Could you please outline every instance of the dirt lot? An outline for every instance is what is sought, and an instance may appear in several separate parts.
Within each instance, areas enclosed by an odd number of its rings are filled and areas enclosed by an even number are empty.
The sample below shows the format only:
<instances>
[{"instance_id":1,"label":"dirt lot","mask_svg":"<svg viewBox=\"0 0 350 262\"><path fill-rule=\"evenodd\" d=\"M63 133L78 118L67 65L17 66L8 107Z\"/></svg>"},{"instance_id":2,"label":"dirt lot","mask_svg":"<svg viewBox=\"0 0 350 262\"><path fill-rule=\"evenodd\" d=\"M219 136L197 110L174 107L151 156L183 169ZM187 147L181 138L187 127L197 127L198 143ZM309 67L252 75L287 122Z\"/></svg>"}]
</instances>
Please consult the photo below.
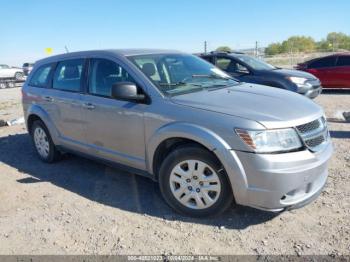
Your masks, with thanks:
<instances>
[{"instance_id":1,"label":"dirt lot","mask_svg":"<svg viewBox=\"0 0 350 262\"><path fill-rule=\"evenodd\" d=\"M78 157L68 156L60 162L50 165L40 162L36 156L24 126L0 127L0 254L243 254L350 254L350 124L333 119L329 124L335 148L335 153L330 163L330 176L325 190L316 201L302 209L276 214L240 207L233 208L217 219L192 219L177 215L163 202L156 184L144 178L116 170ZM341 109L350 111L350 93L324 93L315 101L324 107L329 118L339 117ZM21 114L19 89L0 90L0 119L10 119Z\"/></svg>"}]
</instances>

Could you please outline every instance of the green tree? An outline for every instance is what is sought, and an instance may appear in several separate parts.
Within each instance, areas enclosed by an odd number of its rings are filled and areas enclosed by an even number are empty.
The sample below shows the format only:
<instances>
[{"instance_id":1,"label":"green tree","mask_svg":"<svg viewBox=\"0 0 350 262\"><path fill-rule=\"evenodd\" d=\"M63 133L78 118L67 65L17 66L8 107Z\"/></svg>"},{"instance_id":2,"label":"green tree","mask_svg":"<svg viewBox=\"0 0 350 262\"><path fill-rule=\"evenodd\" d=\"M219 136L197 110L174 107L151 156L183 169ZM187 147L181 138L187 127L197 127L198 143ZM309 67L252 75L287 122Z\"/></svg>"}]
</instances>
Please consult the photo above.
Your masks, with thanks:
<instances>
[{"instance_id":1,"label":"green tree","mask_svg":"<svg viewBox=\"0 0 350 262\"><path fill-rule=\"evenodd\" d=\"M226 46L221 46L217 48L216 51L225 52L232 52L233 51L230 47Z\"/></svg>"},{"instance_id":2,"label":"green tree","mask_svg":"<svg viewBox=\"0 0 350 262\"><path fill-rule=\"evenodd\" d=\"M316 48L316 43L313 38L304 36L293 36L291 37L290 37L286 40L282 42L282 52L284 53L293 52L311 52L315 50Z\"/></svg>"},{"instance_id":3,"label":"green tree","mask_svg":"<svg viewBox=\"0 0 350 262\"><path fill-rule=\"evenodd\" d=\"M282 46L281 44L277 42L278 43L273 43L268 46L265 50L265 53L268 55L274 55L282 53Z\"/></svg>"},{"instance_id":4,"label":"green tree","mask_svg":"<svg viewBox=\"0 0 350 262\"><path fill-rule=\"evenodd\" d=\"M334 50L341 49L345 49L349 50L350 48L350 36L343 33L337 32L332 32L327 35L326 41L333 51Z\"/></svg>"}]
</instances>

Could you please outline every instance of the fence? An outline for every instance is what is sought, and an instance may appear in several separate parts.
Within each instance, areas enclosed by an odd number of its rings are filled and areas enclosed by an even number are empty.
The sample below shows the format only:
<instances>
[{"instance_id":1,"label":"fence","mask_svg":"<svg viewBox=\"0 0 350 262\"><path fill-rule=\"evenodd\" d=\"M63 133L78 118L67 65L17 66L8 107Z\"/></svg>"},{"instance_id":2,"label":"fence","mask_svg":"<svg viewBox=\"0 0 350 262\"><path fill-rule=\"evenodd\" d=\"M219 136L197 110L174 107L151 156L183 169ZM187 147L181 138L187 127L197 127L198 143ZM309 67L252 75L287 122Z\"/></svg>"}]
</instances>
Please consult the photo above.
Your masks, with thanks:
<instances>
[{"instance_id":1,"label":"fence","mask_svg":"<svg viewBox=\"0 0 350 262\"><path fill-rule=\"evenodd\" d=\"M265 61L275 66L285 68L291 68L295 67L298 63L301 63L312 59L329 55L337 53L338 52L315 52L313 53L293 53L283 54L271 56L266 56L262 57Z\"/></svg>"}]
</instances>

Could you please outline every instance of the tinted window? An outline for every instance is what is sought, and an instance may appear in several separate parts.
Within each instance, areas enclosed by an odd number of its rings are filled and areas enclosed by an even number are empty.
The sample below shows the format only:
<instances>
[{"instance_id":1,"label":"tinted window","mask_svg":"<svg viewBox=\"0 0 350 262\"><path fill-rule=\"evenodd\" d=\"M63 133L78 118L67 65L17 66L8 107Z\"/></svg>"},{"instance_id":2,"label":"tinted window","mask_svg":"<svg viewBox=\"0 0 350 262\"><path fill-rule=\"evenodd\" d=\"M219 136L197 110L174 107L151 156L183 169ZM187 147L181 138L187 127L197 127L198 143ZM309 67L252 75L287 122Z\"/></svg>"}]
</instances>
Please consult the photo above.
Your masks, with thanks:
<instances>
[{"instance_id":1,"label":"tinted window","mask_svg":"<svg viewBox=\"0 0 350 262\"><path fill-rule=\"evenodd\" d=\"M29 85L33 86L42 87L47 87L50 73L52 69L52 65L50 64L46 65L44 65L38 68L31 79Z\"/></svg>"},{"instance_id":2,"label":"tinted window","mask_svg":"<svg viewBox=\"0 0 350 262\"><path fill-rule=\"evenodd\" d=\"M339 56L337 62L337 66L350 66L350 56Z\"/></svg>"},{"instance_id":3,"label":"tinted window","mask_svg":"<svg viewBox=\"0 0 350 262\"><path fill-rule=\"evenodd\" d=\"M217 66L221 69L230 73L249 73L249 71L246 67L239 63L231 59L225 58L217 58Z\"/></svg>"},{"instance_id":4,"label":"tinted window","mask_svg":"<svg viewBox=\"0 0 350 262\"><path fill-rule=\"evenodd\" d=\"M228 68L230 64L231 60L232 59L224 58L217 58L217 63L216 65L221 69L225 71L227 71Z\"/></svg>"},{"instance_id":5,"label":"tinted window","mask_svg":"<svg viewBox=\"0 0 350 262\"><path fill-rule=\"evenodd\" d=\"M115 62L105 59L91 59L90 67L89 86L89 93L103 96L110 97L111 93L112 85L118 82L135 82L132 77L128 73L128 72Z\"/></svg>"},{"instance_id":6,"label":"tinted window","mask_svg":"<svg viewBox=\"0 0 350 262\"><path fill-rule=\"evenodd\" d=\"M83 71L83 67L84 59L77 59L73 60L67 60L59 63L55 71L53 82L53 88L67 91L71 91L76 92L80 91L82 71Z\"/></svg>"},{"instance_id":7,"label":"tinted window","mask_svg":"<svg viewBox=\"0 0 350 262\"><path fill-rule=\"evenodd\" d=\"M246 55L238 54L240 55L235 55L235 58L246 64L252 68L256 70L272 70L277 68L259 59Z\"/></svg>"},{"instance_id":8,"label":"tinted window","mask_svg":"<svg viewBox=\"0 0 350 262\"><path fill-rule=\"evenodd\" d=\"M201 58L209 62L209 63L213 63L213 57L211 56L202 56Z\"/></svg>"},{"instance_id":9,"label":"tinted window","mask_svg":"<svg viewBox=\"0 0 350 262\"><path fill-rule=\"evenodd\" d=\"M335 58L333 55L332 57L328 57L322 58L310 63L311 64L307 67L310 68L316 68L331 67L335 65Z\"/></svg>"}]
</instances>

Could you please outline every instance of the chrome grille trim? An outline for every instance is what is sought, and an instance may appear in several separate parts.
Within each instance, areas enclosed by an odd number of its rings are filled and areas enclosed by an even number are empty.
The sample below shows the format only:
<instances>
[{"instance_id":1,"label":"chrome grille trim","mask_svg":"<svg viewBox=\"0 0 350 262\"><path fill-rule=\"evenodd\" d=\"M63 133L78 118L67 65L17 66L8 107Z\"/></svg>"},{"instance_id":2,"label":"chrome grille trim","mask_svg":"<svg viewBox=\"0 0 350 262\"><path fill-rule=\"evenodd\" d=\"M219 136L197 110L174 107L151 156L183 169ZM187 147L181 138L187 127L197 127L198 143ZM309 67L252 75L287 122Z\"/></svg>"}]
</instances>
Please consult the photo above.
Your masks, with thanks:
<instances>
[{"instance_id":1,"label":"chrome grille trim","mask_svg":"<svg viewBox=\"0 0 350 262\"><path fill-rule=\"evenodd\" d=\"M321 118L315 120L302 125L297 126L296 128L306 147L315 152L315 151L319 151L327 141L329 136L329 134L325 118L321 116Z\"/></svg>"}]
</instances>

